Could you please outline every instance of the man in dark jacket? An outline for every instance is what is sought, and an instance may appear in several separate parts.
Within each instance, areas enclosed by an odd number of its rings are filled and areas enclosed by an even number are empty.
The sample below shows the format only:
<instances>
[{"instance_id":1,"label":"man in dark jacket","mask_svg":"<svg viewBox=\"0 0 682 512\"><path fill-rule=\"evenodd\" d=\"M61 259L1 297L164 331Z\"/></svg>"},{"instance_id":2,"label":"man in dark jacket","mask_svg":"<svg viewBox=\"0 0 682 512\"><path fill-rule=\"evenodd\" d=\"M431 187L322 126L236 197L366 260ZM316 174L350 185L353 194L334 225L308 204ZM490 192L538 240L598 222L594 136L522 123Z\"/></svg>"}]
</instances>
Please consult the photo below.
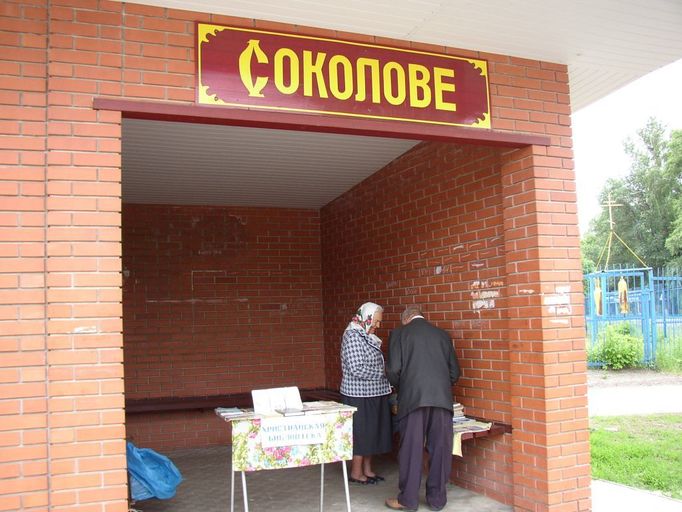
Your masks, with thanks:
<instances>
[{"instance_id":1,"label":"man in dark jacket","mask_svg":"<svg viewBox=\"0 0 682 512\"><path fill-rule=\"evenodd\" d=\"M407 307L401 318L403 326L391 332L389 340L389 357L387 367L387 375L390 382L398 391L398 427L400 431L399 462L399 493L397 498L386 499L386 507L396 510L414 510L418 508L424 446L429 454L429 471L426 483L426 500L430 510L441 510L447 502L447 485L451 471L453 434L452 421L453 409L452 385L459 379L460 371L450 336L443 330L431 324L422 316L420 306L413 305Z\"/></svg>"}]
</instances>

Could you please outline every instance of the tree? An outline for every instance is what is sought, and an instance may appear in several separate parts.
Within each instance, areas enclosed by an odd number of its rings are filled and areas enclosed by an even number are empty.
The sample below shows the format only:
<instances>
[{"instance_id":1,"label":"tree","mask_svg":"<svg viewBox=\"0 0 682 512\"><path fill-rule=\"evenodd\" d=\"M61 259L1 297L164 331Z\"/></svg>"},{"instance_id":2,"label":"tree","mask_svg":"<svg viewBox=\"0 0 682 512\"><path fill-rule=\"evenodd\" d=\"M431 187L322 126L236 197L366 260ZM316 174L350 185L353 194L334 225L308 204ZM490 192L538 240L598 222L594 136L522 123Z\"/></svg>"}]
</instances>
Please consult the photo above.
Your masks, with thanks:
<instances>
[{"instance_id":1,"label":"tree","mask_svg":"<svg viewBox=\"0 0 682 512\"><path fill-rule=\"evenodd\" d=\"M666 247L671 254L672 258L669 264L678 268L682 268L682 195L678 193L673 205L675 216L675 220L672 226L672 231L666 241ZM670 173L678 176L682 176L682 131L673 131L669 145L669 156L667 164Z\"/></svg>"},{"instance_id":2,"label":"tree","mask_svg":"<svg viewBox=\"0 0 682 512\"><path fill-rule=\"evenodd\" d=\"M634 141L629 139L623 145L632 162L629 174L623 179L610 178L600 193L601 204L606 203L610 199L621 206L612 208L615 231L622 241L613 236L610 248L602 253L609 238L611 227L607 208L591 221L589 229L582 241L583 254L588 261L603 268L608 257L609 265L642 266L642 261L649 267L663 267L682 260L682 154L682 131L674 131L667 140L665 127L652 117L643 128L637 132L638 139Z\"/></svg>"}]
</instances>

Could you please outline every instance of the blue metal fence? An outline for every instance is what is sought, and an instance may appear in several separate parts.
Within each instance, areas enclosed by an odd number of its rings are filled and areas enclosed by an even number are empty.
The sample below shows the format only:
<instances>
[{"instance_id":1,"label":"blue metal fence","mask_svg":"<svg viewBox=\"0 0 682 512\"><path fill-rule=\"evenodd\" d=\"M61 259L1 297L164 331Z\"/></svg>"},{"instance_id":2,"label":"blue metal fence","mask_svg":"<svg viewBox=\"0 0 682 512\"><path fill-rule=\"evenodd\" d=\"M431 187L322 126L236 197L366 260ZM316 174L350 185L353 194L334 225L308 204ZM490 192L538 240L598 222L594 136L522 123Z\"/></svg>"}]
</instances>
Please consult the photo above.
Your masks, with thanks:
<instances>
[{"instance_id":1,"label":"blue metal fence","mask_svg":"<svg viewBox=\"0 0 682 512\"><path fill-rule=\"evenodd\" d=\"M659 344L666 344L677 338L682 338L682 276L668 275L663 271L655 271L651 268L619 268L586 275L586 302L585 306L588 347L592 348L604 338L606 330L610 325L627 326L630 334L642 340L643 364L654 363Z\"/></svg>"},{"instance_id":2,"label":"blue metal fence","mask_svg":"<svg viewBox=\"0 0 682 512\"><path fill-rule=\"evenodd\" d=\"M658 329L660 337L667 343L674 339L682 338L682 276L676 275L661 275L665 272L656 272L659 274L654 277L654 292L656 303L656 308L659 321Z\"/></svg>"},{"instance_id":3,"label":"blue metal fence","mask_svg":"<svg viewBox=\"0 0 682 512\"><path fill-rule=\"evenodd\" d=\"M643 363L651 363L656 354L656 312L653 306L653 271L649 268L633 268L604 271L586 275L588 290L586 309L586 321L589 344L591 348L598 344L605 336L608 326L616 324L627 324L632 335L643 338ZM600 365L598 361L590 364Z\"/></svg>"}]
</instances>

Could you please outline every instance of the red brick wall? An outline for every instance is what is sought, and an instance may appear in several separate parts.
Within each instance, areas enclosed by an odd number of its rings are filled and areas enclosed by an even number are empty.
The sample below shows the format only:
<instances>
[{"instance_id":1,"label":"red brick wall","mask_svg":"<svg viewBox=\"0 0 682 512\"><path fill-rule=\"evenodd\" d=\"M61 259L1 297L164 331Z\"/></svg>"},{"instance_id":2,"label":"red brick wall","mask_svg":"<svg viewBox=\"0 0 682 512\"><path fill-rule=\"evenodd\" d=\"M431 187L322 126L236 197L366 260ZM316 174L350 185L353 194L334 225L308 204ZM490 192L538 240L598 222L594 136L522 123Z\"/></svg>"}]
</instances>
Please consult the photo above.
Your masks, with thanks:
<instances>
[{"instance_id":1,"label":"red brick wall","mask_svg":"<svg viewBox=\"0 0 682 512\"><path fill-rule=\"evenodd\" d=\"M45 290L45 187L47 134L46 123L46 10L39 5L27 6L4 3L0 7L0 155L0 511L44 508L48 500L47 370L46 365L47 354Z\"/></svg>"},{"instance_id":2,"label":"red brick wall","mask_svg":"<svg viewBox=\"0 0 682 512\"><path fill-rule=\"evenodd\" d=\"M502 168L509 330L511 390L512 399L514 506L522 510L590 510L590 466L583 300L578 228L576 222L574 174L571 161L555 156L552 148L532 146L506 155Z\"/></svg>"},{"instance_id":3,"label":"red brick wall","mask_svg":"<svg viewBox=\"0 0 682 512\"><path fill-rule=\"evenodd\" d=\"M304 389L324 386L324 363L323 359L319 213L311 210L139 205L129 204L123 210L124 340L126 397L130 399L176 396L203 396L242 392L257 388L297 385ZM152 419L131 423L129 415L128 436L138 439L143 436L159 448L178 447L178 441L167 442L164 437L143 434L138 428L153 429ZM215 443L215 438L196 437L200 445ZM157 423L169 421L164 415L156 414L151 416ZM224 431L224 424L214 417L215 427ZM192 445L192 437L181 441L181 446Z\"/></svg>"},{"instance_id":4,"label":"red brick wall","mask_svg":"<svg viewBox=\"0 0 682 512\"><path fill-rule=\"evenodd\" d=\"M465 445L465 459L455 461L453 481L526 511L577 506L577 510L589 510L589 442L587 433L585 367L579 260L573 170L564 167L564 159L546 156L553 149L510 150L431 143L417 147L322 209L323 281L327 386L337 387L340 378L339 335L358 304L370 300L385 306L383 331L378 334L386 339L405 303L424 303L427 318L451 332L464 373L454 392L468 414L513 424L514 434Z\"/></svg>"},{"instance_id":5,"label":"red brick wall","mask_svg":"<svg viewBox=\"0 0 682 512\"><path fill-rule=\"evenodd\" d=\"M405 305L414 302L423 304L428 319L452 334L463 374L456 389L456 398L464 404L467 413L511 424L509 360L504 301L506 286L500 167L500 149L425 142L322 209L323 268L325 307L325 342L328 386L338 387L340 376L340 334L357 307L365 301L375 301L385 307L384 324L378 335L387 342L390 329L399 325L399 316ZM474 474L485 472L494 483L497 499L508 502L512 494L510 482L511 459L501 456L491 459L483 457L467 458L477 471L454 477L462 483L469 482ZM509 453L510 435L496 441L495 450ZM477 491L485 486L478 482ZM493 462L498 472L492 473Z\"/></svg>"},{"instance_id":6,"label":"red brick wall","mask_svg":"<svg viewBox=\"0 0 682 512\"><path fill-rule=\"evenodd\" d=\"M163 453L178 449L205 447L210 446L226 446L231 444L231 425L217 417L213 410L202 410L200 411L179 411L137 414L130 414L126 416L126 427L129 440L136 444L136 446L155 449Z\"/></svg>"},{"instance_id":7,"label":"red brick wall","mask_svg":"<svg viewBox=\"0 0 682 512\"><path fill-rule=\"evenodd\" d=\"M367 244L381 239L379 256L343 257L360 266L337 268L352 285L336 282L324 299L335 306L326 313L325 334L331 357L335 357L340 330L357 304L376 292L388 305L388 327L396 322L401 294L424 288L431 318L442 324L462 322L462 329L451 328L466 368L460 393L469 407L483 411L501 405L494 413L513 422L514 506L519 510L588 510L590 506L581 289L572 165L569 93L566 66L510 57L334 31L108 1L4 1L0 6L0 106L0 259L0 425L0 510L60 510L125 511L126 482L124 448L120 169L120 113L92 110L94 96L190 103L194 102L194 21L202 21L283 30L483 58L489 61L493 129L550 135L550 146L507 152L466 148L483 162L497 153L500 164L485 163L458 171L480 185L484 198L460 183L454 187L495 203L493 214L483 205L482 220L495 218L503 224L478 227L473 206L456 215L479 233L492 228L501 239L485 234L485 247L479 248L445 220L464 198L447 182L418 184L422 197L401 189L418 211L416 226L385 234L371 226ZM470 257L486 262L493 273L506 281L499 298L500 318L487 311L466 313L465 304L474 300L471 275L459 286L454 279L436 283L433 264L460 255L440 253L446 245L428 243L427 227L440 242L444 228L461 237ZM361 285L356 277L377 261L391 269L396 277L377 287L382 270L371 270ZM438 148L435 155L421 153L443 177L451 163L438 161L453 149ZM567 297L572 310L560 314L549 302ZM368 227L356 214L339 215L352 226ZM400 170L395 164L375 178L395 190L385 175ZM330 360L328 383L336 383L339 368ZM499 168L498 184L488 184L484 174ZM495 472L494 460L490 470L470 485L482 484ZM389 244L417 253L404 259ZM429 175L415 160L408 171ZM489 382L509 382L509 389L492 389ZM437 218L427 207L447 205ZM400 226L398 219L383 219L381 225ZM503 366L505 347L509 347L508 369ZM469 265L474 259L440 265ZM369 213L385 213L377 203ZM423 252L425 263L414 263ZM439 197L451 193L450 203Z\"/></svg>"}]
</instances>

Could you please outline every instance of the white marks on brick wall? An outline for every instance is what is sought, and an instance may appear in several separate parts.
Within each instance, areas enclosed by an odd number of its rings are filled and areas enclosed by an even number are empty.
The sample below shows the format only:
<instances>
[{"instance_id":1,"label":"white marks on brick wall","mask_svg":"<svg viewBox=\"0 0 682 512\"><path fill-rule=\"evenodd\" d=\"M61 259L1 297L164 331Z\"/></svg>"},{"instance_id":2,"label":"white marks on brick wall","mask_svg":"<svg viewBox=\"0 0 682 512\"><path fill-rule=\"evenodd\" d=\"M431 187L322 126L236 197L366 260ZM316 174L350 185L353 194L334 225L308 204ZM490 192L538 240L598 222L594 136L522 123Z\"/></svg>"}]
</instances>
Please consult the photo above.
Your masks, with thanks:
<instances>
[{"instance_id":1,"label":"white marks on brick wall","mask_svg":"<svg viewBox=\"0 0 682 512\"><path fill-rule=\"evenodd\" d=\"M97 326L80 326L82 327L77 327L73 329L72 333L75 334L82 334L97 333Z\"/></svg>"},{"instance_id":2,"label":"white marks on brick wall","mask_svg":"<svg viewBox=\"0 0 682 512\"><path fill-rule=\"evenodd\" d=\"M568 315L572 314L572 308L570 302L570 285L557 285L555 288L555 293L548 293L543 296L543 303L549 313L557 316Z\"/></svg>"},{"instance_id":3,"label":"white marks on brick wall","mask_svg":"<svg viewBox=\"0 0 682 512\"><path fill-rule=\"evenodd\" d=\"M461 264L444 264L446 263L432 266L422 267L417 270L419 277L430 277L436 275L451 275L460 273L465 267Z\"/></svg>"},{"instance_id":4,"label":"white marks on brick wall","mask_svg":"<svg viewBox=\"0 0 682 512\"><path fill-rule=\"evenodd\" d=\"M472 282L470 286L470 294L472 301L472 310L491 309L495 308L496 304L495 299L500 296L500 289L504 284L502 280L485 280L479 281L478 280Z\"/></svg>"}]
</instances>

